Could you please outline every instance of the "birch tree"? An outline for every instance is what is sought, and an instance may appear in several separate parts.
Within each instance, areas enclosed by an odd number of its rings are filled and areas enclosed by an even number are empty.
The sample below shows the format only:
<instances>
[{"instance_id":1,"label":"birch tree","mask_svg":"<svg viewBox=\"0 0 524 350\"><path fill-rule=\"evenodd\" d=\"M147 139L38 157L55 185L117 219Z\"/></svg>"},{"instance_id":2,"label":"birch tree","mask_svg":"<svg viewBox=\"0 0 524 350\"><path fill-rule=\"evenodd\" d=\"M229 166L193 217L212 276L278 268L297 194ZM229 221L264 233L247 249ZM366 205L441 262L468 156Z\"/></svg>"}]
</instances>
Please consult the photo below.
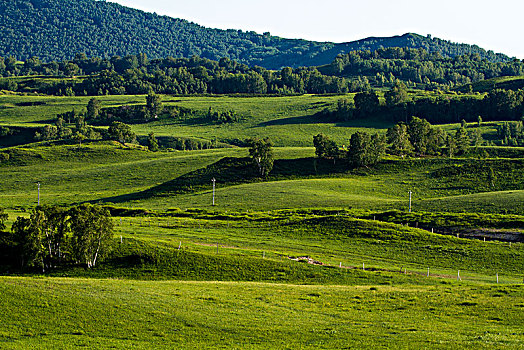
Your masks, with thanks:
<instances>
[{"instance_id":1,"label":"birch tree","mask_svg":"<svg viewBox=\"0 0 524 350\"><path fill-rule=\"evenodd\" d=\"M71 245L74 258L79 262L85 263L88 268L95 267L98 260L102 258L109 252L113 236L113 224L108 210L101 207L88 204L83 204L71 209L69 213L70 226L72 233L72 241Z\"/></svg>"}]
</instances>

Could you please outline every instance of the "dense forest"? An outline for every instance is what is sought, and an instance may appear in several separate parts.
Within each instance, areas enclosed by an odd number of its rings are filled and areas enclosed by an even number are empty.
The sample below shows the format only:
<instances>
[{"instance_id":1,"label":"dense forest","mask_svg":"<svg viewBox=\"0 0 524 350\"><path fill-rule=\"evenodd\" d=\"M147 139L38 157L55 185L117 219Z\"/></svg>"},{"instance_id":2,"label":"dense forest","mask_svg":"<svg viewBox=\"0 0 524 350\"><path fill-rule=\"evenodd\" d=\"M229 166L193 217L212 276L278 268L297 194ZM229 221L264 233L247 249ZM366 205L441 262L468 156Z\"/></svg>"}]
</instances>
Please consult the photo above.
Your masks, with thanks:
<instances>
[{"instance_id":1,"label":"dense forest","mask_svg":"<svg viewBox=\"0 0 524 350\"><path fill-rule=\"evenodd\" d=\"M344 77L366 76L375 79L377 85L382 86L388 82L398 79L416 84L433 87L446 86L451 87L463 85L502 76L515 76L524 75L524 63L516 59L511 61L501 62L493 62L483 58L477 53L445 58L440 52L430 52L423 49L413 49L398 47L394 48L383 48L372 51L354 51L344 55L339 55L331 64L318 68L323 74Z\"/></svg>"},{"instance_id":2,"label":"dense forest","mask_svg":"<svg viewBox=\"0 0 524 350\"><path fill-rule=\"evenodd\" d=\"M341 99L334 108L328 108L318 113L318 117L332 121L345 121L362 118L377 117L387 118L395 122L402 121L407 122L412 116L416 116L427 119L429 122L437 124L467 122L476 122L480 120L489 121L499 121L506 120L519 121L524 120L524 90L508 90L496 89L489 92L481 98L464 95L460 96L440 95L436 97L427 97L414 100L409 96L405 84L397 82L394 87L384 93L384 103L380 102L377 92L373 91L368 91L357 93L353 100Z\"/></svg>"},{"instance_id":3,"label":"dense forest","mask_svg":"<svg viewBox=\"0 0 524 350\"><path fill-rule=\"evenodd\" d=\"M44 81L36 79L0 79L0 89L23 92L36 92L55 95L145 94L152 90L157 93L172 94L228 94L232 93L255 94L296 94L311 93L316 94L358 92L368 90L372 87L381 88L393 87L399 81L403 81L410 88L433 90L449 90L455 87L493 77L524 75L524 63L517 60L495 63L481 59L479 55L469 55L446 58L437 53L430 53L422 49L389 48L372 51L354 51L345 56L339 56L329 65L317 67L285 68L275 71L256 66L251 67L226 58L215 61L194 56L190 58L178 58L148 59L146 54L119 56L106 59L77 54L72 60L44 63L38 57L32 57L20 64L12 57L0 58L0 75L7 77L42 75L57 78ZM64 79L79 76L79 79Z\"/></svg>"},{"instance_id":4,"label":"dense forest","mask_svg":"<svg viewBox=\"0 0 524 350\"><path fill-rule=\"evenodd\" d=\"M474 45L458 44L436 38L411 34L387 38L370 38L347 43L314 42L305 40L280 38L269 33L260 34L231 29L227 30L209 29L187 21L145 12L109 2L90 0L0 0L0 56L11 56L23 60L36 56L45 62L71 59L78 53L84 53L90 57L105 57L134 55L145 53L151 58L196 56L214 60L219 60L224 57L252 66L258 65L270 69L278 69L285 67L315 66L329 64L338 54L343 55L356 50L374 50L391 47L421 48L431 53L438 52L444 57L454 57L460 55L476 55L491 62L510 62L510 57L484 50Z\"/></svg>"}]
</instances>

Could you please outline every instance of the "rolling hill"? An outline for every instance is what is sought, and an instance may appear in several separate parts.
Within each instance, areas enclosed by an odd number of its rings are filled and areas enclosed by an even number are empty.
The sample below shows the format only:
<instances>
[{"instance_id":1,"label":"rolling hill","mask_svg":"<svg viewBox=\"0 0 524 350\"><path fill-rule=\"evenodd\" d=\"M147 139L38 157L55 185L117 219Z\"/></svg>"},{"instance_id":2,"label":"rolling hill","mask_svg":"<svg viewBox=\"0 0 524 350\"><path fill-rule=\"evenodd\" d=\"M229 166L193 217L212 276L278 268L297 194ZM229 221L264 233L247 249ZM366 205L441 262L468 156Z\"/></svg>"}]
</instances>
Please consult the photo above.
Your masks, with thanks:
<instances>
[{"instance_id":1,"label":"rolling hill","mask_svg":"<svg viewBox=\"0 0 524 350\"><path fill-rule=\"evenodd\" d=\"M111 2L88 0L0 0L0 56L12 56L23 60L36 55L44 61L71 59L79 52L91 57L97 56L106 57L143 53L152 58L171 56L176 57L187 57L196 56L216 60L226 57L251 66L257 65L270 69L278 69L282 67L315 66L331 63L337 55L356 50L372 50L391 47L421 48L431 52L440 52L443 56L452 57L465 54L477 54L482 58L492 61L509 61L509 57L471 45L452 43L448 41L409 33L400 36L379 38L374 37L347 43L316 42L298 39L288 39L272 36L268 33L260 34L238 30L222 30L206 28L182 19L172 18L125 7Z\"/></svg>"}]
</instances>

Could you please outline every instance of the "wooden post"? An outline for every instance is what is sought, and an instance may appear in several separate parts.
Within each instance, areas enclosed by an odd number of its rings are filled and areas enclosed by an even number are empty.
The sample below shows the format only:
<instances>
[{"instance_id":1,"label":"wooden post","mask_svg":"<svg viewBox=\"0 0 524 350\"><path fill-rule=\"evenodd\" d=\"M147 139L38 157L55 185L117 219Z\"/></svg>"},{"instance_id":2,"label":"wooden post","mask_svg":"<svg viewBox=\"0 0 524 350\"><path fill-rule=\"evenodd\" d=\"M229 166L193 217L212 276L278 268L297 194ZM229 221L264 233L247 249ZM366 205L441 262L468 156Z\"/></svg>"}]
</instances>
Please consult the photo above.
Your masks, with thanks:
<instances>
[{"instance_id":1,"label":"wooden post","mask_svg":"<svg viewBox=\"0 0 524 350\"><path fill-rule=\"evenodd\" d=\"M430 270L428 266L427 271L427 277L431 276L430 275Z\"/></svg>"},{"instance_id":2,"label":"wooden post","mask_svg":"<svg viewBox=\"0 0 524 350\"><path fill-rule=\"evenodd\" d=\"M497 285L499 283L499 279L498 272L496 273L496 277Z\"/></svg>"},{"instance_id":3,"label":"wooden post","mask_svg":"<svg viewBox=\"0 0 524 350\"><path fill-rule=\"evenodd\" d=\"M218 254L219 250L219 244L217 241L217 249L216 253Z\"/></svg>"},{"instance_id":4,"label":"wooden post","mask_svg":"<svg viewBox=\"0 0 524 350\"><path fill-rule=\"evenodd\" d=\"M460 275L460 270L458 270L457 276L457 280L460 281L461 280Z\"/></svg>"}]
</instances>

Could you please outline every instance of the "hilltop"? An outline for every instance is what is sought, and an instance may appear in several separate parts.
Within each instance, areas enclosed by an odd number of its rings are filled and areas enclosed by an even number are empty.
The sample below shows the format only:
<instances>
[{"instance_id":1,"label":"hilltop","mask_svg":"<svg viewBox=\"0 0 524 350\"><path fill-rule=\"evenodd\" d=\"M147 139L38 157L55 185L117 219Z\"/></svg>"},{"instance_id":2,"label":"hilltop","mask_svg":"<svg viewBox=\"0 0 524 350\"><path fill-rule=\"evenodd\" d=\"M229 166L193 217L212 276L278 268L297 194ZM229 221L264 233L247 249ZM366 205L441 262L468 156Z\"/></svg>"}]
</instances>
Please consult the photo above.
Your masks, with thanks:
<instances>
[{"instance_id":1,"label":"hilltop","mask_svg":"<svg viewBox=\"0 0 524 350\"><path fill-rule=\"evenodd\" d=\"M453 57L466 54L478 54L481 58L496 62L511 60L507 56L491 52L474 45L458 44L436 38L409 33L399 36L378 38L374 37L346 43L317 42L298 39L287 39L270 35L231 29L223 30L206 28L186 20L157 15L126 7L111 2L88 0L0 0L0 56L12 56L24 60L35 55L44 61L71 59L79 52L91 57L97 56L108 57L144 53L151 58L167 57L190 57L195 56L215 60L226 57L251 66L257 65L270 69L278 69L282 67L315 66L329 64L337 55L356 50L372 50L391 47L420 48L432 52L438 52L445 57Z\"/></svg>"}]
</instances>

